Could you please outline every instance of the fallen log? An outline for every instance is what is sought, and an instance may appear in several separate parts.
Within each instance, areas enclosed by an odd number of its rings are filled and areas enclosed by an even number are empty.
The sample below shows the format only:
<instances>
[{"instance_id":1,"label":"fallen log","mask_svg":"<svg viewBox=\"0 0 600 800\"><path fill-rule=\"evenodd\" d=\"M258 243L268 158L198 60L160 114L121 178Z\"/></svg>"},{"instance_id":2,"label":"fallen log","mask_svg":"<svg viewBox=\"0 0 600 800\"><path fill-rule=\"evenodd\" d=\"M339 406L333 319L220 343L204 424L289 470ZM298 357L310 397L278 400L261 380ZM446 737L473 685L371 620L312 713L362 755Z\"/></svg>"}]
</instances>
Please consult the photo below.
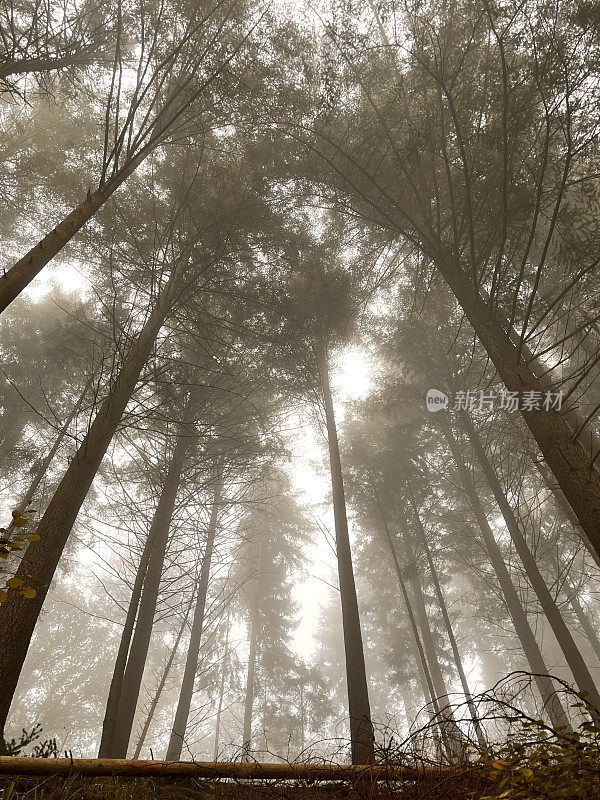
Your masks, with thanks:
<instances>
[{"instance_id":1,"label":"fallen log","mask_svg":"<svg viewBox=\"0 0 600 800\"><path fill-rule=\"evenodd\" d=\"M1 756L0 761L0 774L48 776L59 775L77 775L93 777L168 777L187 778L325 781L408 781L427 780L461 774L456 768L424 766L420 768L379 765L347 765L240 762L185 762L120 759L66 759Z\"/></svg>"}]
</instances>

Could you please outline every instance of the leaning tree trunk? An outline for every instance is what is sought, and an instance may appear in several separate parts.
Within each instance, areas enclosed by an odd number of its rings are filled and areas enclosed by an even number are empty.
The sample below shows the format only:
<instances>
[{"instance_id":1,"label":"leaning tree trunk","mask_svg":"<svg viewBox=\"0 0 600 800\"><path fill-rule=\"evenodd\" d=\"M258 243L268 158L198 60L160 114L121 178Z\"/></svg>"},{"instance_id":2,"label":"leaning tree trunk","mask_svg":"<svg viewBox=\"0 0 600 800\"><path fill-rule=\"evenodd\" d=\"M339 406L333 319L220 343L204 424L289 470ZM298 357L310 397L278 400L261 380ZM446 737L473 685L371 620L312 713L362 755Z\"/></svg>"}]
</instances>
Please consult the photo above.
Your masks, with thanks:
<instances>
[{"instance_id":1,"label":"leaning tree trunk","mask_svg":"<svg viewBox=\"0 0 600 800\"><path fill-rule=\"evenodd\" d=\"M597 658L600 662L600 641L596 632L587 614L581 605L577 597L574 593L570 598L570 603L578 621L582 628L585 635Z\"/></svg>"},{"instance_id":2,"label":"leaning tree trunk","mask_svg":"<svg viewBox=\"0 0 600 800\"><path fill-rule=\"evenodd\" d=\"M153 626L168 539L177 494L181 481L183 467L190 440L190 434L185 423L180 423L176 443L152 523L149 536L153 543L140 601L138 616L123 678L111 750L108 757L119 758L126 758L130 738ZM190 405L189 400L184 416L187 421Z\"/></svg>"},{"instance_id":3,"label":"leaning tree trunk","mask_svg":"<svg viewBox=\"0 0 600 800\"><path fill-rule=\"evenodd\" d=\"M525 612L513 583L475 487L469 475L457 442L448 426L443 426L442 430L448 444L459 473L465 494L474 514L481 532L489 558L499 583L507 608L544 705L553 727L570 729L570 723L553 685L541 652L529 623Z\"/></svg>"},{"instance_id":4,"label":"leaning tree trunk","mask_svg":"<svg viewBox=\"0 0 600 800\"><path fill-rule=\"evenodd\" d=\"M524 567L530 583L541 605L580 691L588 693L588 701L600 712L600 695L588 668L546 584L523 534L513 510L500 484L499 480L468 414L461 412L459 417L487 482L499 507L515 548Z\"/></svg>"},{"instance_id":5,"label":"leaning tree trunk","mask_svg":"<svg viewBox=\"0 0 600 800\"><path fill-rule=\"evenodd\" d=\"M105 713L101 740L98 754L98 758L110 757L112 749L125 669L141 595L151 553L154 542L149 533L144 546L138 567L122 632L110 686Z\"/></svg>"},{"instance_id":6,"label":"leaning tree trunk","mask_svg":"<svg viewBox=\"0 0 600 800\"><path fill-rule=\"evenodd\" d=\"M487 745L479 720L465 672L444 597L439 580L437 571L428 543L427 538L417 507L413 505L415 524L431 573L437 598L445 625L447 634L450 642L456 667L461 683L475 731L480 746L485 749Z\"/></svg>"},{"instance_id":7,"label":"leaning tree trunk","mask_svg":"<svg viewBox=\"0 0 600 800\"><path fill-rule=\"evenodd\" d=\"M93 53L85 53L74 52L59 56L40 56L18 59L8 58L0 66L0 78L4 79L13 75L25 75L33 73L57 71L66 68L76 66L85 66L91 63L94 57Z\"/></svg>"},{"instance_id":8,"label":"leaning tree trunk","mask_svg":"<svg viewBox=\"0 0 600 800\"><path fill-rule=\"evenodd\" d=\"M38 591L34 599L26 599L17 591L10 591L6 600L0 607L0 722L0 733L3 728L34 629L51 581L75 520L136 385L141 371L149 356L159 331L171 307L175 282L183 263L179 262L127 357L123 367L68 467L36 529L40 539L30 544L17 571L17 576Z\"/></svg>"},{"instance_id":9,"label":"leaning tree trunk","mask_svg":"<svg viewBox=\"0 0 600 800\"><path fill-rule=\"evenodd\" d=\"M338 569L342 611L350 727L352 764L374 764L374 741L367 682L361 629L349 538L342 471L326 353L320 359L320 371L325 411L332 483Z\"/></svg>"},{"instance_id":10,"label":"leaning tree trunk","mask_svg":"<svg viewBox=\"0 0 600 800\"><path fill-rule=\"evenodd\" d=\"M147 713L145 721L137 741L133 757L134 761L138 759L147 735L171 669L192 608L193 603L196 592L196 587L194 587L194 591L191 597L166 663L161 676Z\"/></svg>"},{"instance_id":11,"label":"leaning tree trunk","mask_svg":"<svg viewBox=\"0 0 600 800\"><path fill-rule=\"evenodd\" d=\"M150 147L142 151L105 183L92 193L72 211L47 235L24 256L0 276L0 314L28 286L46 264L50 262L84 225L106 202L116 190L135 170L151 151Z\"/></svg>"},{"instance_id":12,"label":"leaning tree trunk","mask_svg":"<svg viewBox=\"0 0 600 800\"><path fill-rule=\"evenodd\" d=\"M587 538L596 552L600 554L600 475L593 461L594 455L581 442L587 440L584 430L575 429L575 416L567 410L563 413L556 410L541 410L521 411L524 420L536 441L568 502L572 508ZM457 300L508 390L517 392L534 391L543 393L552 387L540 372L536 373L498 319L494 317L491 310L455 257L448 253L437 252L431 247L431 253L436 264Z\"/></svg>"},{"instance_id":13,"label":"leaning tree trunk","mask_svg":"<svg viewBox=\"0 0 600 800\"><path fill-rule=\"evenodd\" d=\"M600 640L585 609L582 607L578 597L579 592L571 583L568 574L565 580L565 587L564 592L567 596L567 600L573 611L577 620L582 628L584 635L594 652L600 662ZM555 552L552 558L552 562L557 574L560 574L563 567L558 556Z\"/></svg>"},{"instance_id":14,"label":"leaning tree trunk","mask_svg":"<svg viewBox=\"0 0 600 800\"><path fill-rule=\"evenodd\" d=\"M220 470L216 481L210 519L207 534L205 551L203 557L197 593L196 603L185 667L180 693L166 756L166 761L176 761L180 760L190 709L198 663L200 645L204 621L207 592L209 583L211 563L214 550L222 486L222 470Z\"/></svg>"},{"instance_id":15,"label":"leaning tree trunk","mask_svg":"<svg viewBox=\"0 0 600 800\"><path fill-rule=\"evenodd\" d=\"M597 566L600 568L600 555L593 547L587 535L581 526L577 517L564 494L551 473L544 461L535 454L531 441L527 441L525 435L522 438L524 447L546 486L553 496L556 504L571 525L573 529L578 536L582 540Z\"/></svg>"},{"instance_id":16,"label":"leaning tree trunk","mask_svg":"<svg viewBox=\"0 0 600 800\"><path fill-rule=\"evenodd\" d=\"M557 411L521 411L525 421L542 452L568 502L574 511L584 533L586 546L591 545L600 557L600 475L595 466L594 460L599 451L596 443L591 447L593 437L582 430L577 415L568 411L563 415ZM530 390L546 392L551 387L543 369L537 370L512 331L508 332L494 315L490 304L485 301L470 275L463 269L458 257L447 249L442 249L425 234L422 243L458 302L508 390L520 392ZM385 48L389 43L374 2L368 0ZM426 223L422 230L429 229Z\"/></svg>"}]
</instances>

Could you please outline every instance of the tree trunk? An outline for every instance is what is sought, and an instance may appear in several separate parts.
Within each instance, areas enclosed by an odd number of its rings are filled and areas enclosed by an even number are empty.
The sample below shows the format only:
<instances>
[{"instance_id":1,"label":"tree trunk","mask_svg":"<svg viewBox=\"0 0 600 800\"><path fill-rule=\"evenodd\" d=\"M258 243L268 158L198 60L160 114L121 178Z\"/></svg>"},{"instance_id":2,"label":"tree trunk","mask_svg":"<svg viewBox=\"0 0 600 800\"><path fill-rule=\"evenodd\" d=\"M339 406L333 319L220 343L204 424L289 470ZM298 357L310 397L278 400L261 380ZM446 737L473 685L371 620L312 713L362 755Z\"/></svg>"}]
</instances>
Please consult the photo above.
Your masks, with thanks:
<instances>
[{"instance_id":1,"label":"tree trunk","mask_svg":"<svg viewBox=\"0 0 600 800\"><path fill-rule=\"evenodd\" d=\"M250 610L249 625L249 652L246 687L243 726L243 740L244 758L248 761L248 755L252 745L252 723L255 688L256 663L259 641L259 614L263 597L263 593L261 589L261 581L266 565L266 556L264 544L264 539L261 538L258 553L256 577L256 583Z\"/></svg>"},{"instance_id":2,"label":"tree trunk","mask_svg":"<svg viewBox=\"0 0 600 800\"><path fill-rule=\"evenodd\" d=\"M600 554L600 476L593 462L594 454L582 444L582 437L574 435L581 433L586 442L586 431L577 431L574 417L566 410L562 413L555 410L522 410L521 414L542 452L545 459L593 548ZM456 259L447 253L431 252L436 264L457 300L508 390L521 392L530 390L544 392L550 388L550 382L536 373L519 352L518 346L496 318Z\"/></svg>"},{"instance_id":3,"label":"tree trunk","mask_svg":"<svg viewBox=\"0 0 600 800\"><path fill-rule=\"evenodd\" d=\"M600 695L584 660L541 574L534 556L531 552L512 508L501 486L500 482L469 416L462 411L459 416L487 482L500 509L511 538L531 584L552 629L580 691L588 692L588 699L596 709L600 709Z\"/></svg>"},{"instance_id":4,"label":"tree trunk","mask_svg":"<svg viewBox=\"0 0 600 800\"><path fill-rule=\"evenodd\" d=\"M593 626L586 613L575 594L570 597L570 603L575 613L576 617L582 628L597 658L600 662L600 641Z\"/></svg>"},{"instance_id":5,"label":"tree trunk","mask_svg":"<svg viewBox=\"0 0 600 800\"><path fill-rule=\"evenodd\" d=\"M164 562L171 522L190 436L183 422L179 427L176 443L152 523L149 536L153 543L141 596L138 616L123 678L110 757L126 758L130 738L153 626ZM188 400L185 416L187 421L190 404Z\"/></svg>"},{"instance_id":6,"label":"tree trunk","mask_svg":"<svg viewBox=\"0 0 600 800\"><path fill-rule=\"evenodd\" d=\"M219 690L219 696L215 726L214 751L213 761L217 762L219 753L219 745L221 722L225 683L228 670L228 653L230 626L230 609L228 608L226 627L226 632L224 650L224 654L222 662Z\"/></svg>"},{"instance_id":7,"label":"tree trunk","mask_svg":"<svg viewBox=\"0 0 600 800\"><path fill-rule=\"evenodd\" d=\"M88 195L86 199L72 211L49 233L22 258L0 276L0 314L4 311L10 304L29 284L46 264L50 262L96 212L100 209L122 183L130 176L149 153L151 149L145 149L123 167L103 185Z\"/></svg>"},{"instance_id":8,"label":"tree trunk","mask_svg":"<svg viewBox=\"0 0 600 800\"><path fill-rule=\"evenodd\" d=\"M326 352L320 360L320 370L326 420L332 484L338 567L342 612L350 725L352 764L374 764L374 742L360 622L348 530L343 479L335 419L329 379L329 369Z\"/></svg>"},{"instance_id":9,"label":"tree trunk","mask_svg":"<svg viewBox=\"0 0 600 800\"><path fill-rule=\"evenodd\" d=\"M412 585L416 611L424 647L430 672L440 716L444 723L440 725L444 744L449 760L453 761L460 755L462 735L455 722L453 713L449 703L448 692L439 661L438 654L428 617L421 582L417 573L416 561L412 543L412 537L407 524L401 525L409 575L409 579Z\"/></svg>"},{"instance_id":10,"label":"tree trunk","mask_svg":"<svg viewBox=\"0 0 600 800\"><path fill-rule=\"evenodd\" d=\"M6 600L0 607L0 672L2 679L0 686L0 734L3 729L18 679L34 629L51 581L75 520L126 407L135 389L140 373L150 354L159 331L171 307L174 283L179 267L173 270L170 279L128 355L123 367L68 467L36 529L40 539L30 544L16 574L38 591L34 599L26 599L17 591L10 591Z\"/></svg>"},{"instance_id":11,"label":"tree trunk","mask_svg":"<svg viewBox=\"0 0 600 800\"><path fill-rule=\"evenodd\" d=\"M245 697L243 727L243 743L244 757L247 758L252 746L252 721L255 685L255 678L258 634L257 631L257 621L258 607L253 608L250 620L250 642ZM256 598L258 602L258 590Z\"/></svg>"},{"instance_id":12,"label":"tree trunk","mask_svg":"<svg viewBox=\"0 0 600 800\"><path fill-rule=\"evenodd\" d=\"M222 469L217 476L205 548L198 585L196 604L182 683L178 703L166 756L166 761L176 761L180 760L190 709L198 663L199 652L204 620L206 601L210 575L210 570L217 530L219 509L221 499L222 483Z\"/></svg>"},{"instance_id":13,"label":"tree trunk","mask_svg":"<svg viewBox=\"0 0 600 800\"><path fill-rule=\"evenodd\" d=\"M415 658L425 704L430 705L435 716L440 717L440 710L421 638L406 585L399 562L393 537L388 525L387 520L375 488L371 485L380 514L381 520L394 565L413 636L413 642L415 646ZM441 751L441 743L438 729L434 726L433 735L437 748ZM446 748L449 753L452 749ZM411 724L409 720L409 729Z\"/></svg>"},{"instance_id":14,"label":"tree trunk","mask_svg":"<svg viewBox=\"0 0 600 800\"><path fill-rule=\"evenodd\" d=\"M138 759L149 729L169 674L182 636L186 626L193 603L196 590L194 586L194 591L191 597L174 642L164 669L150 705L147 715L135 748L133 758Z\"/></svg>"},{"instance_id":15,"label":"tree trunk","mask_svg":"<svg viewBox=\"0 0 600 800\"><path fill-rule=\"evenodd\" d=\"M110 757L113 749L113 740L127 659L143 586L152 549L154 543L149 531L138 567L116 658L108 696L98 757L103 758Z\"/></svg>"},{"instance_id":16,"label":"tree trunk","mask_svg":"<svg viewBox=\"0 0 600 800\"><path fill-rule=\"evenodd\" d=\"M417 652L417 662L419 666L419 671L423 685L424 696L429 698L436 714L440 714L433 683L415 616L399 562L394 540L377 494L373 486L372 486L386 538L391 554L412 632Z\"/></svg>"},{"instance_id":17,"label":"tree trunk","mask_svg":"<svg viewBox=\"0 0 600 800\"><path fill-rule=\"evenodd\" d=\"M62 69L66 67L79 66L85 66L91 63L94 57L94 53L80 53L74 52L62 56L34 57L18 59L7 59L0 67L0 78L4 79L12 75L21 75L39 72L49 72Z\"/></svg>"},{"instance_id":18,"label":"tree trunk","mask_svg":"<svg viewBox=\"0 0 600 800\"><path fill-rule=\"evenodd\" d=\"M546 486L552 494L558 507L562 512L571 525L576 534L580 537L597 566L600 568L600 555L595 549L591 543L587 535L581 526L577 517L564 494L544 461L539 458L534 451L531 442L526 440L526 436L523 436L523 445Z\"/></svg>"},{"instance_id":19,"label":"tree trunk","mask_svg":"<svg viewBox=\"0 0 600 800\"><path fill-rule=\"evenodd\" d=\"M485 749L487 745L475 708L455 636L436 569L427 540L426 534L418 510L413 502L413 506L415 522L415 526L428 562L434 585L436 594L451 646L456 667L458 673L474 727L475 732L480 746Z\"/></svg>"},{"instance_id":20,"label":"tree trunk","mask_svg":"<svg viewBox=\"0 0 600 800\"><path fill-rule=\"evenodd\" d=\"M425 600L420 579L418 575L415 555L412 542L412 537L406 524L401 527L409 574L409 579L412 585L416 611L425 651L430 670L436 696L441 703L441 707L448 704L448 692L439 661L436 646L426 610Z\"/></svg>"},{"instance_id":21,"label":"tree trunk","mask_svg":"<svg viewBox=\"0 0 600 800\"><path fill-rule=\"evenodd\" d=\"M442 429L457 467L465 493L480 528L487 552L501 588L509 614L529 665L530 671L534 674L536 683L546 711L554 728L570 728L570 723L553 685L539 647L529 624L526 613L522 605L488 521L483 507L465 465L458 444L449 428L445 426Z\"/></svg>"}]
</instances>

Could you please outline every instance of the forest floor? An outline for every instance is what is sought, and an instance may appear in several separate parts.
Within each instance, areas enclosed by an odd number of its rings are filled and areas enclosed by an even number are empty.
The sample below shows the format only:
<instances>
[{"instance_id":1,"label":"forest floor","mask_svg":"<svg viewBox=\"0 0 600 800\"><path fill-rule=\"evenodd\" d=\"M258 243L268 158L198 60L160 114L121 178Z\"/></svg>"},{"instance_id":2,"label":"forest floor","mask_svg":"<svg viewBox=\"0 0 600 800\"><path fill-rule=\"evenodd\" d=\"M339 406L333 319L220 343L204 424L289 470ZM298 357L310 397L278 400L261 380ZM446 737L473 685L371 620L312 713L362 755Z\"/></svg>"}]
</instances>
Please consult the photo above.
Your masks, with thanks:
<instances>
[{"instance_id":1,"label":"forest floor","mask_svg":"<svg viewBox=\"0 0 600 800\"><path fill-rule=\"evenodd\" d=\"M352 785L337 783L311 785L288 782L263 783L256 781L221 782L208 780L163 778L94 778L77 776L41 778L30 776L0 776L0 800L462 800L551 800L598 800L600 796L600 767L596 770L586 770L572 781L571 765L557 763L553 764L554 780L549 780L549 774L528 775L526 781L518 780L498 781L489 771L469 770L461 776L450 776L444 779L389 785L382 783L366 785Z\"/></svg>"},{"instance_id":2,"label":"forest floor","mask_svg":"<svg viewBox=\"0 0 600 800\"><path fill-rule=\"evenodd\" d=\"M486 789L478 779L429 782L419 785L411 784L393 786L384 784L363 786L334 783L317 786L298 785L293 783L219 782L200 780L113 778L55 777L42 779L33 777L0 776L0 800L268 800L344 800L349 797L358 800L409 800L480 800L498 796L489 794L489 783Z\"/></svg>"}]
</instances>

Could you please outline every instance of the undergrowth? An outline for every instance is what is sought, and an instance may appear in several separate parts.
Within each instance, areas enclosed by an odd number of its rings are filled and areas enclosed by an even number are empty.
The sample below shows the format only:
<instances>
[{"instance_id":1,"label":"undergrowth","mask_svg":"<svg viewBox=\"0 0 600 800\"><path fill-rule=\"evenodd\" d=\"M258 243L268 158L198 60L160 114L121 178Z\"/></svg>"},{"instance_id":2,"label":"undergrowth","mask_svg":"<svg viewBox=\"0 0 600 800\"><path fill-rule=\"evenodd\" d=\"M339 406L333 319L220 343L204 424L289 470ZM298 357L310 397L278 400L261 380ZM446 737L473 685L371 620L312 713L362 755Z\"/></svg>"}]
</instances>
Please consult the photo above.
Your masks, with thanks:
<instances>
[{"instance_id":1,"label":"undergrowth","mask_svg":"<svg viewBox=\"0 0 600 800\"><path fill-rule=\"evenodd\" d=\"M585 693L576 693L564 683L558 693L572 720L572 729L552 728L535 709L532 674L514 672L490 690L476 697L465 715L465 703L452 705L452 725L448 725L448 716L429 715L426 725L416 726L401 740L390 730L380 731L379 762L413 767L444 766L449 769L443 775L416 781L372 784L365 782L355 784L294 782L224 781L163 778L84 778L73 775L66 778L0 777L0 800L197 800L204 798L231 800L261 800L266 797L281 800L329 800L333 798L365 798L423 800L596 800L600 797L600 724L598 712L586 701ZM474 724L472 710L475 705L477 710Z\"/></svg>"}]
</instances>

